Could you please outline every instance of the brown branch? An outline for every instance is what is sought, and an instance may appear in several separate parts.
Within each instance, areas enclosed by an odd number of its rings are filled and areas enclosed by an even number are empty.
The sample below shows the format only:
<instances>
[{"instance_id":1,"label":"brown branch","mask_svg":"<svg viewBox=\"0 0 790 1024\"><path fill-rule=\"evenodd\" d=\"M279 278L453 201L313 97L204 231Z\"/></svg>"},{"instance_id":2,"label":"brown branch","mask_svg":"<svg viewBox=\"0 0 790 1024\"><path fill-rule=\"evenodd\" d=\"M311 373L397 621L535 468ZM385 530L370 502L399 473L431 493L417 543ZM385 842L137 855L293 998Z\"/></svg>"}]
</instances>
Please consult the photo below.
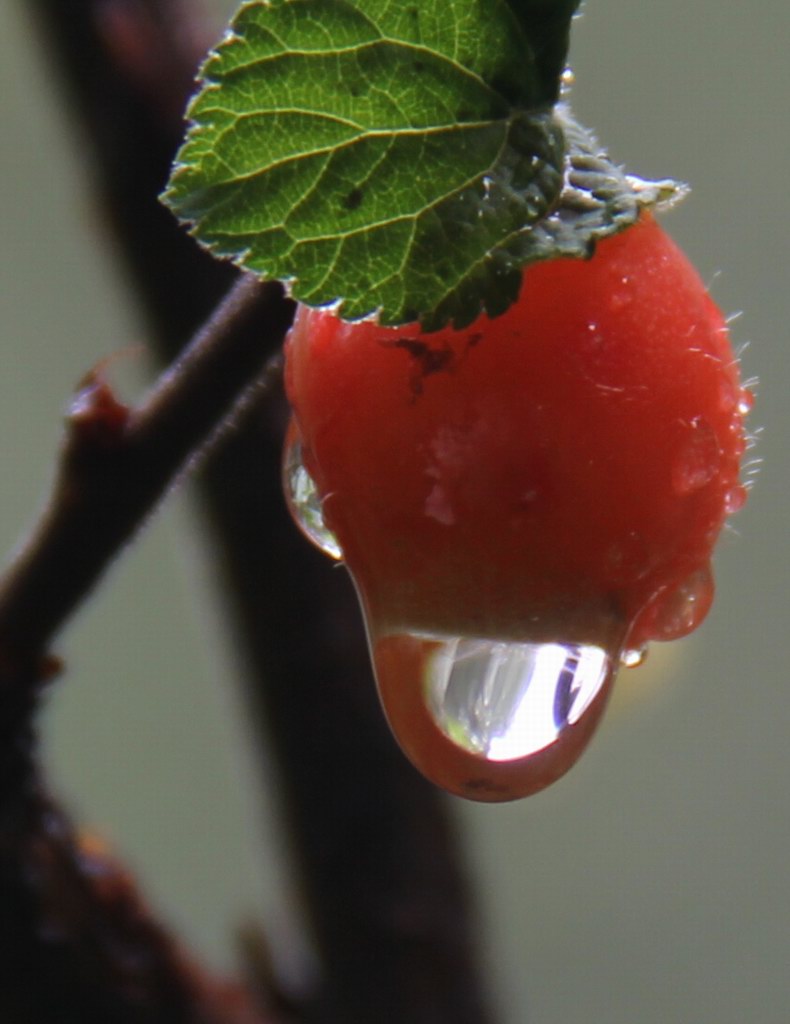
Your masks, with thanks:
<instances>
[{"instance_id":1,"label":"brown branch","mask_svg":"<svg viewBox=\"0 0 790 1024\"><path fill-rule=\"evenodd\" d=\"M119 1024L263 1024L242 991L215 983L193 966L147 911L126 872L101 849L75 835L67 819L41 788L35 761L32 720L40 687L59 666L46 652L54 635L144 521L187 461L209 441L232 407L262 373L268 357L278 350L291 313L279 287L244 278L139 409L131 411L117 402L99 370L88 376L72 407L53 494L37 526L0 584L0 952L0 1019L20 1024L115 1022Z\"/></svg>"},{"instance_id":2,"label":"brown branch","mask_svg":"<svg viewBox=\"0 0 790 1024\"><path fill-rule=\"evenodd\" d=\"M268 1024L238 986L214 980L199 970L155 921L138 894L129 875L93 837L76 835L61 811L33 785L0 815L0 1020L9 1024L221 1024Z\"/></svg>"},{"instance_id":3,"label":"brown branch","mask_svg":"<svg viewBox=\"0 0 790 1024\"><path fill-rule=\"evenodd\" d=\"M112 560L147 517L183 465L205 443L243 391L262 373L267 360L279 350L292 309L276 284L262 285L254 278L243 278L171 369L164 374L142 407L132 412L117 404L99 370L89 376L72 406L68 430L53 494L39 524L0 583L0 672L13 670L14 658L44 655L52 636L83 599Z\"/></svg>"},{"instance_id":4,"label":"brown branch","mask_svg":"<svg viewBox=\"0 0 790 1024\"><path fill-rule=\"evenodd\" d=\"M280 448L287 411L280 397L253 411L206 468L202 489L222 560L239 650L246 654L249 707L278 756L280 780L278 785L324 969L324 982L311 1004L302 1006L300 1020L327 1024L367 1024L376 1018L412 1024L481 1024L489 1019L481 998L470 905L444 801L407 765L388 734L376 698L355 598L347 577L306 545L285 513L279 487ZM182 130L171 112L183 105L192 71L190 2L181 0L31 0L93 152L92 169L128 271L151 326L150 335L165 358L206 313L232 271L201 253L156 201Z\"/></svg>"}]
</instances>

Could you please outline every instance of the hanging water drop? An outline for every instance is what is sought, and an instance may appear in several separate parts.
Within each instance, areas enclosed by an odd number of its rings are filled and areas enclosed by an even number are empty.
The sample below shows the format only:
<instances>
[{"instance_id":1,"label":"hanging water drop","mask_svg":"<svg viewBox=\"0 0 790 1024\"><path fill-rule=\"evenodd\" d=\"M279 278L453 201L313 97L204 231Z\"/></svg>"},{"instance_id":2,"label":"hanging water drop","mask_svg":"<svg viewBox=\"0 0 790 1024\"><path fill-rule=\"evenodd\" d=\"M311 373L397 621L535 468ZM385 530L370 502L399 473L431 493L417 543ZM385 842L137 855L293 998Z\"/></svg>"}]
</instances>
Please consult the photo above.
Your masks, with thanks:
<instances>
[{"instance_id":1,"label":"hanging water drop","mask_svg":"<svg viewBox=\"0 0 790 1024\"><path fill-rule=\"evenodd\" d=\"M537 792L564 774L582 753L605 706L618 659L599 646L580 644L510 642L472 637L446 637L406 632L373 639L373 655L381 699L391 726L402 748L423 774L448 791L485 802L511 800Z\"/></svg>"},{"instance_id":2,"label":"hanging water drop","mask_svg":"<svg viewBox=\"0 0 790 1024\"><path fill-rule=\"evenodd\" d=\"M455 638L439 645L426 664L425 695L428 708L437 724L453 740L464 748L495 761L513 760L539 751L553 743L565 727L576 722L599 690L605 676L606 654L599 648L574 645L508 643L478 639Z\"/></svg>"},{"instance_id":3,"label":"hanging water drop","mask_svg":"<svg viewBox=\"0 0 790 1024\"><path fill-rule=\"evenodd\" d=\"M302 453L302 442L293 420L289 426L284 447L282 476L284 493L289 510L294 520L304 535L317 547L328 556L336 560L341 560L343 556L342 551L333 533L327 528L322 515L321 502L315 483L303 462Z\"/></svg>"},{"instance_id":4,"label":"hanging water drop","mask_svg":"<svg viewBox=\"0 0 790 1024\"><path fill-rule=\"evenodd\" d=\"M622 652L620 658L621 665L626 668L636 668L641 666L646 660L648 653L648 649L647 644L643 646L627 649Z\"/></svg>"}]
</instances>

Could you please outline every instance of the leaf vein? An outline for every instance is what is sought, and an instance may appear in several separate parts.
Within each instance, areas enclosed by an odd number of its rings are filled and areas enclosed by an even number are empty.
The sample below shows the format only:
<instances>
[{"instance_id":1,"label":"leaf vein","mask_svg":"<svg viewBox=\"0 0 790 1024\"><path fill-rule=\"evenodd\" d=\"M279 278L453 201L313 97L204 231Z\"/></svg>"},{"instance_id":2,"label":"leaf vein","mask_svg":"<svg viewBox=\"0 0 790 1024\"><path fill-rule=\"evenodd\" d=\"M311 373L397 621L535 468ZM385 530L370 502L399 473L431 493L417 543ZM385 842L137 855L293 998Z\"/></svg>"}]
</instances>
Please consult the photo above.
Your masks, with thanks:
<instances>
[{"instance_id":1,"label":"leaf vein","mask_svg":"<svg viewBox=\"0 0 790 1024\"><path fill-rule=\"evenodd\" d=\"M392 140L411 137L418 138L425 136L468 129L482 130L500 122L488 121L462 125L447 125L435 126L425 129L395 129L365 130L355 137L338 144L336 143L297 152L272 161L245 173L236 172L214 152L210 155L229 170L231 177L212 180L210 187L230 185L239 187L288 164L297 162L310 157L339 152L366 140L376 138L380 139L391 138ZM226 132L232 130L229 126L218 139L223 138Z\"/></svg>"},{"instance_id":2,"label":"leaf vein","mask_svg":"<svg viewBox=\"0 0 790 1024\"><path fill-rule=\"evenodd\" d=\"M239 63L227 68L218 68L210 76L206 75L206 81L215 88L223 85L225 80L241 72L246 72L286 58L296 57L309 61L313 58L356 56L368 50L385 45L390 45L397 49L442 61L450 65L456 72L473 81L487 92L496 94L496 90L489 85L479 73L459 62L456 57L424 45L397 39L393 37L381 35L377 39L351 45L323 50L305 50L286 47L280 52L255 57L248 61ZM456 54L459 47L456 40Z\"/></svg>"}]
</instances>

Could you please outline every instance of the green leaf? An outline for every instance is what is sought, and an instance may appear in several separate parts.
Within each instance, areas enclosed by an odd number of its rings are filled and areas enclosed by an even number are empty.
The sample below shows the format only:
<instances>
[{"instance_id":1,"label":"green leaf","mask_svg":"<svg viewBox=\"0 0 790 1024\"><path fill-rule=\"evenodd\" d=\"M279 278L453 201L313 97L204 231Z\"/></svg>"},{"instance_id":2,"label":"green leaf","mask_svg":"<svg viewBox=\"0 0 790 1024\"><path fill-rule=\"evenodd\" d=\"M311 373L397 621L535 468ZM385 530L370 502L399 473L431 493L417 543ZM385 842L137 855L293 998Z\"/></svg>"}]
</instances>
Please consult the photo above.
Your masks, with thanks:
<instances>
[{"instance_id":1,"label":"green leaf","mask_svg":"<svg viewBox=\"0 0 790 1024\"><path fill-rule=\"evenodd\" d=\"M517 293L520 274L491 255L518 232L548 214L563 187L564 138L543 102L546 79L517 16L504 0L423 0L419 4L374 0L254 0L241 6L230 33L202 69L202 88L188 111L192 124L164 199L206 247L264 276L286 280L294 297L313 305L337 303L340 314L350 319L376 313L384 324L400 323L431 314L429 320L467 324L484 308L493 314L507 307Z\"/></svg>"},{"instance_id":2,"label":"green leaf","mask_svg":"<svg viewBox=\"0 0 790 1024\"><path fill-rule=\"evenodd\" d=\"M242 5L227 36L201 69L201 88L188 110L191 123L164 200L208 249L262 276L284 280L294 298L313 306L331 305L347 320L374 315L385 325L419 320L425 330L470 324L482 311L498 316L517 298L525 264L558 256L589 257L597 240L632 224L643 208L679 194L673 183L640 183L613 164L557 100L567 52L569 26L579 0L269 0L250 0Z\"/></svg>"}]
</instances>

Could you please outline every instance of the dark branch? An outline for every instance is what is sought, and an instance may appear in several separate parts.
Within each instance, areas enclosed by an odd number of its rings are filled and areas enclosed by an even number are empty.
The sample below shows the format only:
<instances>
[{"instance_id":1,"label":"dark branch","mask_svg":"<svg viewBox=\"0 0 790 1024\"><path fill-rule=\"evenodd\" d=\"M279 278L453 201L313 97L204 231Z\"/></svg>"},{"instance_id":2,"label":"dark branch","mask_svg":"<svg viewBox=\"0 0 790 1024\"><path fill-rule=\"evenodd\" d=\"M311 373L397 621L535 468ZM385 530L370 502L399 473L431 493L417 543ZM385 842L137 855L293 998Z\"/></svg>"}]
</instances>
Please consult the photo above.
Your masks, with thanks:
<instances>
[{"instance_id":1,"label":"dark branch","mask_svg":"<svg viewBox=\"0 0 790 1024\"><path fill-rule=\"evenodd\" d=\"M22 798L2 807L0 841L0 1020L9 1024L266 1024L272 1020L257 1013L238 987L208 978L153 919L137 892L129 875L92 836L76 835L62 812L32 784Z\"/></svg>"},{"instance_id":2,"label":"dark branch","mask_svg":"<svg viewBox=\"0 0 790 1024\"><path fill-rule=\"evenodd\" d=\"M189 458L202 448L246 388L262 374L267 360L278 351L289 320L290 304L283 301L280 287L245 278L236 285L232 293L171 369L165 373L141 409L132 412L117 404L99 372L89 376L73 405L53 494L38 526L0 583L0 672L14 669L15 656L43 656L55 632L84 598L120 550L141 525Z\"/></svg>"},{"instance_id":3,"label":"dark branch","mask_svg":"<svg viewBox=\"0 0 790 1024\"><path fill-rule=\"evenodd\" d=\"M136 412L118 404L99 369L87 377L73 404L52 497L39 523L0 584L0 951L0 1019L20 1024L89 1024L110 1021L128 1024L264 1024L240 989L215 982L193 965L147 911L127 873L94 842L77 836L63 813L43 791L35 763L33 721L39 690L59 665L47 652L51 639L129 539L144 522L168 486L225 421L229 411L262 375L267 357L278 350L292 310L278 287L244 279Z\"/></svg>"}]
</instances>

